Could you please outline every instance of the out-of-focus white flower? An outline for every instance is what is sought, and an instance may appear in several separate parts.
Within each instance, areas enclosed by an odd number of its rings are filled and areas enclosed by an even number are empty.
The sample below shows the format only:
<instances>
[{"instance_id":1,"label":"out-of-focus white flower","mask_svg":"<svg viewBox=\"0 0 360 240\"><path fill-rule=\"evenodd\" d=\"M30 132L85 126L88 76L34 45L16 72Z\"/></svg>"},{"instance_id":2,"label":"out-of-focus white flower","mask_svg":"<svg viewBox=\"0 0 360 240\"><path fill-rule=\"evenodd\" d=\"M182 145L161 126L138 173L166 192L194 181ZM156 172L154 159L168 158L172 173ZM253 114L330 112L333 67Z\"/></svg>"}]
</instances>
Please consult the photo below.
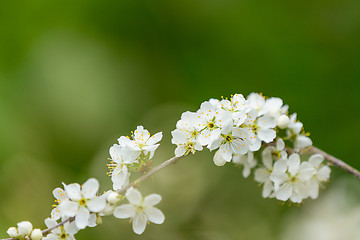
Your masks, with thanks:
<instances>
[{"instance_id":1,"label":"out-of-focus white flower","mask_svg":"<svg viewBox=\"0 0 360 240\"><path fill-rule=\"evenodd\" d=\"M148 130L147 130L142 126L138 126L131 136L132 138L122 136L118 140L119 143L124 149L122 154L124 162L128 163L132 163L137 160L142 152L146 155L150 152L149 159L152 158L156 149L158 148L159 144L157 144L162 138L162 132L157 133L151 136Z\"/></svg>"},{"instance_id":2,"label":"out-of-focus white flower","mask_svg":"<svg viewBox=\"0 0 360 240\"><path fill-rule=\"evenodd\" d=\"M248 95L247 98L250 108L254 110L259 113L261 111L265 104L265 98L260 94L256 93L252 93Z\"/></svg>"},{"instance_id":3,"label":"out-of-focus white flower","mask_svg":"<svg viewBox=\"0 0 360 240\"><path fill-rule=\"evenodd\" d=\"M309 194L311 198L315 199L318 197L319 191L319 186L321 182L325 182L326 181L330 178L330 174L331 170L329 166L321 164L323 163L324 157L320 154L315 154L310 157L308 161L313 166L316 171L316 172L309 182L308 181Z\"/></svg>"},{"instance_id":4,"label":"out-of-focus white flower","mask_svg":"<svg viewBox=\"0 0 360 240\"><path fill-rule=\"evenodd\" d=\"M274 197L272 193L274 192L274 185L270 178L270 176L273 170L273 156L268 154L264 154L264 150L263 152L262 159L263 167L261 167L257 168L254 172L255 181L259 182L259 183L263 184L263 188L262 195L265 198L270 197Z\"/></svg>"},{"instance_id":5,"label":"out-of-focus white flower","mask_svg":"<svg viewBox=\"0 0 360 240\"><path fill-rule=\"evenodd\" d=\"M127 190L126 195L127 200L128 198L129 204L125 204L121 205L114 210L114 217L123 219L126 218L130 218L132 222L133 231L137 234L142 234L144 231L148 222L148 221L152 222L156 224L162 224L165 218L162 212L158 209L153 206L157 204L161 201L161 196L157 194L151 194L144 198L142 196L140 192L132 187Z\"/></svg>"},{"instance_id":6,"label":"out-of-focus white flower","mask_svg":"<svg viewBox=\"0 0 360 240\"><path fill-rule=\"evenodd\" d=\"M259 113L259 115L264 115L269 116L274 118L275 122L277 122L279 117L282 115L286 114L288 107L287 105L283 106L283 102L282 99L275 97L271 97L273 98L266 99L265 103L263 107Z\"/></svg>"},{"instance_id":7,"label":"out-of-focus white flower","mask_svg":"<svg viewBox=\"0 0 360 240\"><path fill-rule=\"evenodd\" d=\"M257 163L256 158L255 160L253 152L248 152L247 154L241 155L235 155L233 158L233 162L236 164L243 165L243 176L246 178L250 175L251 171L251 169L255 167Z\"/></svg>"},{"instance_id":8,"label":"out-of-focus white flower","mask_svg":"<svg viewBox=\"0 0 360 240\"><path fill-rule=\"evenodd\" d=\"M275 162L270 178L274 183L275 192L275 196L278 200L285 201L289 199L293 202L297 203L301 203L303 199L307 198L309 195L309 190L307 184L311 177L315 174L315 170L310 163L305 161L301 163L299 155L295 153L290 156L289 159L281 159Z\"/></svg>"},{"instance_id":9,"label":"out-of-focus white flower","mask_svg":"<svg viewBox=\"0 0 360 240\"><path fill-rule=\"evenodd\" d=\"M100 212L105 208L106 204L106 199L101 197L96 196L99 188L99 184L97 180L93 178L87 180L82 187L76 183L67 185L63 184L66 192L70 200L63 201L59 206L62 217L75 217L75 223L77 228L82 229L90 225L93 225L91 219L91 212L96 213Z\"/></svg>"},{"instance_id":10,"label":"out-of-focus white flower","mask_svg":"<svg viewBox=\"0 0 360 240\"><path fill-rule=\"evenodd\" d=\"M58 227L52 230L47 236L42 239L44 240L75 240L74 236L78 231L77 226L76 228L75 222L67 222L62 226ZM55 227L58 223L58 222L53 219L49 218L47 218L46 220L45 218L45 223L48 229ZM62 219L65 220L67 219Z\"/></svg>"}]
</instances>

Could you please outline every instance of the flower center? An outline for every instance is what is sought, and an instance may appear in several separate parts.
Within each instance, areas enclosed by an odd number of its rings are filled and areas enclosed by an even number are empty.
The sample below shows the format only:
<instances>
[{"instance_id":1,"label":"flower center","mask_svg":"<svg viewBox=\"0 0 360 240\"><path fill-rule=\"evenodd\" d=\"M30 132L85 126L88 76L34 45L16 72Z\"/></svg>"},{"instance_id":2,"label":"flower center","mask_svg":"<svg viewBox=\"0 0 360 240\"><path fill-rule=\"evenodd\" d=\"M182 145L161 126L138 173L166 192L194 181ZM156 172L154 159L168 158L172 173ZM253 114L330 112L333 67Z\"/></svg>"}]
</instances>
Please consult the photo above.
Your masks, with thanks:
<instances>
[{"instance_id":1,"label":"flower center","mask_svg":"<svg viewBox=\"0 0 360 240\"><path fill-rule=\"evenodd\" d=\"M297 177L295 176L291 176L289 180L292 184L293 183L297 181Z\"/></svg>"},{"instance_id":2,"label":"flower center","mask_svg":"<svg viewBox=\"0 0 360 240\"><path fill-rule=\"evenodd\" d=\"M216 129L215 128L215 124L212 122L208 122L207 127L212 130Z\"/></svg>"},{"instance_id":3,"label":"flower center","mask_svg":"<svg viewBox=\"0 0 360 240\"><path fill-rule=\"evenodd\" d=\"M83 199L79 200L79 202L78 202L80 206L86 206L86 199L85 198L81 198Z\"/></svg>"},{"instance_id":4,"label":"flower center","mask_svg":"<svg viewBox=\"0 0 360 240\"><path fill-rule=\"evenodd\" d=\"M231 135L227 135L225 138L226 141L228 142L232 142L233 138Z\"/></svg>"},{"instance_id":5,"label":"flower center","mask_svg":"<svg viewBox=\"0 0 360 240\"><path fill-rule=\"evenodd\" d=\"M59 237L61 238L59 239L67 239L68 235L65 233L61 233Z\"/></svg>"},{"instance_id":6,"label":"flower center","mask_svg":"<svg viewBox=\"0 0 360 240\"><path fill-rule=\"evenodd\" d=\"M137 212L140 213L144 211L144 207L142 206L137 206Z\"/></svg>"}]
</instances>

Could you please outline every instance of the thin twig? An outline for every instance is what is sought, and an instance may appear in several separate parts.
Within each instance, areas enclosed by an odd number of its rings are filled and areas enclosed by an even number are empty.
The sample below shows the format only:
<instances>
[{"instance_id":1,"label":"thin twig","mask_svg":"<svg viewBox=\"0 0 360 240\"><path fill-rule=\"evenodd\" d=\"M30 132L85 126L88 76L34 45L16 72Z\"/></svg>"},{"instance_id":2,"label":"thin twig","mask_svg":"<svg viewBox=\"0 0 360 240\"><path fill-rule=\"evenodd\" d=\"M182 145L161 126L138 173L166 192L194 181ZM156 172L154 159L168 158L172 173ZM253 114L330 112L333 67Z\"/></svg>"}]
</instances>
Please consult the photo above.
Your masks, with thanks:
<instances>
[{"instance_id":1,"label":"thin twig","mask_svg":"<svg viewBox=\"0 0 360 240\"><path fill-rule=\"evenodd\" d=\"M121 189L117 191L120 194L124 192L131 187L135 187L140 183L147 179L153 175L157 172L166 167L172 164L175 164L179 159L185 157L183 156L179 157L174 157L166 161L155 167L147 173L138 178L134 181ZM67 222L71 222L75 220L75 219L76 218L72 217L59 223L55 226L51 228L43 230L42 232L44 237L45 236L51 232L54 229L63 225ZM0 239L1 240L19 240L19 238L7 238L5 239Z\"/></svg>"},{"instance_id":2,"label":"thin twig","mask_svg":"<svg viewBox=\"0 0 360 240\"><path fill-rule=\"evenodd\" d=\"M310 148L306 149L304 149L303 153L315 153L320 154L331 164L351 174L357 178L360 179L360 172L356 169L352 167L346 163L339 159L327 153L316 147L312 146Z\"/></svg>"}]
</instances>

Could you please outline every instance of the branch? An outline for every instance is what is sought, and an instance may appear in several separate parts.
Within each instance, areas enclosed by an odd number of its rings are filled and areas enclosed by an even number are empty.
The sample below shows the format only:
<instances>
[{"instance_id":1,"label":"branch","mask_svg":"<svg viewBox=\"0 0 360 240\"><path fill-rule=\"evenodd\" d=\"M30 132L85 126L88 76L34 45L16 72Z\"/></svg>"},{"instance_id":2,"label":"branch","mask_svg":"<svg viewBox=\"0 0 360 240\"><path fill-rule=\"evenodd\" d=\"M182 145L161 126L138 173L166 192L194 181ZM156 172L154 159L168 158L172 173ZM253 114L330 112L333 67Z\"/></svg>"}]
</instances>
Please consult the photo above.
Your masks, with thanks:
<instances>
[{"instance_id":1,"label":"branch","mask_svg":"<svg viewBox=\"0 0 360 240\"><path fill-rule=\"evenodd\" d=\"M172 164L174 164L180 159L184 157L185 156L180 156L182 157L174 157L170 159L167 160L159 165L155 167L147 173L143 175L131 183L116 192L120 193L119 194L123 193L128 189L131 187L135 187L140 183L152 176L159 171L164 168ZM75 218L73 217L59 223L55 226L51 228L43 230L42 232L44 237L48 234L54 229L63 225L67 222L71 222L75 220ZM4 239L0 239L1 240L19 240L19 238L6 238Z\"/></svg>"},{"instance_id":2,"label":"branch","mask_svg":"<svg viewBox=\"0 0 360 240\"><path fill-rule=\"evenodd\" d=\"M315 153L320 154L331 164L338 167L339 168L346 171L354 176L359 179L360 179L360 172L356 169L352 167L346 163L339 159L327 153L316 147L312 146L309 148L304 150L305 153Z\"/></svg>"}]
</instances>

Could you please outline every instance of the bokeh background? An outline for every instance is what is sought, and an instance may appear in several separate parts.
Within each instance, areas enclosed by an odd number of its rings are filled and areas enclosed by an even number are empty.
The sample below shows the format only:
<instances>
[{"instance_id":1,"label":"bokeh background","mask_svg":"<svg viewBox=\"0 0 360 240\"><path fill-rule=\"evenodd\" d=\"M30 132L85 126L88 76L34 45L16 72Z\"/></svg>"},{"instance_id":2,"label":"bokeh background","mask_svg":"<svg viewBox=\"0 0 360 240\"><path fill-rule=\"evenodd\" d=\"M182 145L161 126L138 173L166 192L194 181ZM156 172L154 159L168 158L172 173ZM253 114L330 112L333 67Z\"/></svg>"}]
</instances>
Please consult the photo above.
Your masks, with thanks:
<instances>
[{"instance_id":1,"label":"bokeh background","mask_svg":"<svg viewBox=\"0 0 360 240\"><path fill-rule=\"evenodd\" d=\"M215 0L172 1L167 0L149 1L116 0L78 1L13 0L0 1L0 237L6 237L6 229L22 220L29 220L39 227L44 227L43 220L49 216L54 199L50 192L62 183L83 182L91 176L100 179L102 191L111 188L111 181L105 174L109 148L119 136L126 135L138 125L142 124L152 132L163 131L164 139L154 159L157 164L172 156L175 147L170 144L170 132L183 111L197 109L202 101L236 93L262 92L268 96L280 96L290 107L290 112L296 112L310 134L314 144L360 169L359 151L360 117L359 105L360 75L360 0L277 1ZM101 226L80 232L77 239L254 239L360 239L360 181L333 167L332 180L316 201L309 200L300 206L283 206L277 200L262 199L260 189L252 179L243 179L241 171L230 164L217 168L212 162L212 154L205 150L181 161L140 187L144 194L155 192L164 196L159 206L167 216L164 225L150 224L141 238L134 234L128 221L107 217Z\"/></svg>"}]
</instances>

